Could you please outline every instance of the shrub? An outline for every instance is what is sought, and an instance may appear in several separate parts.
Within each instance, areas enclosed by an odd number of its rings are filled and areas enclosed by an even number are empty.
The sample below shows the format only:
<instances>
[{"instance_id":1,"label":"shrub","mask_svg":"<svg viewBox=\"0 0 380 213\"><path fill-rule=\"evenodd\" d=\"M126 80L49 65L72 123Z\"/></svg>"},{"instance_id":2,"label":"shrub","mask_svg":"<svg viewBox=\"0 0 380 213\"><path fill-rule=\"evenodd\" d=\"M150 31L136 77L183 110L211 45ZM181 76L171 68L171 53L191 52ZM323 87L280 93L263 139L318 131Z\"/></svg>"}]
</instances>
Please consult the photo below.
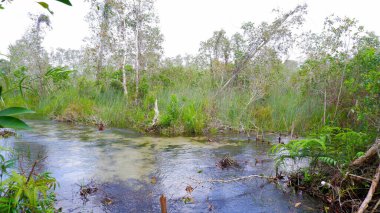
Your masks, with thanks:
<instances>
[{"instance_id":1,"label":"shrub","mask_svg":"<svg viewBox=\"0 0 380 213\"><path fill-rule=\"evenodd\" d=\"M285 159L297 159L306 158L310 159L310 163L311 167L315 167L319 163L341 167L345 167L353 160L366 150L367 146L370 144L371 138L367 135L363 133L355 132L350 129L325 126L319 133L315 133L305 139L291 141L287 144L279 144L272 147L271 153L277 153L276 161L278 164L283 163Z\"/></svg>"}]
</instances>

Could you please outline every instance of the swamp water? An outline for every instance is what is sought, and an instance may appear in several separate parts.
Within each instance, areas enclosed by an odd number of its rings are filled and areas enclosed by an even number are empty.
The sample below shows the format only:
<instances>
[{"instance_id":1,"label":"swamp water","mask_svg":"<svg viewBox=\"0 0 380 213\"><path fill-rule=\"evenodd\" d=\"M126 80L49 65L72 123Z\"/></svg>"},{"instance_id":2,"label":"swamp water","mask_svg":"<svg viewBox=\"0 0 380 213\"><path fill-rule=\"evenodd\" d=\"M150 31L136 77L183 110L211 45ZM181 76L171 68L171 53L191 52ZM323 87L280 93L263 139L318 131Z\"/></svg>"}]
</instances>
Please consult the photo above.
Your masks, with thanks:
<instances>
[{"instance_id":1,"label":"swamp water","mask_svg":"<svg viewBox=\"0 0 380 213\"><path fill-rule=\"evenodd\" d=\"M28 121L33 130L25 131L20 131L18 136L0 140L3 146L11 147L24 156L22 162L31 165L36 159L47 157L41 164L39 170L44 171L49 171L57 180L60 186L56 189L57 197L56 208L62 207L63 212L160 212L159 196L164 193L167 198L169 212L320 212L321 206L320 202L301 193L295 193L290 189L285 189L263 179L252 179L227 183L221 183L199 182L214 179L228 179L255 174L274 175L273 162L267 154L270 145L266 143L250 141L243 137L222 138L217 142L209 142L196 137L176 137L170 138L145 136L128 130L118 129L108 129L99 132L95 127L68 124L49 121ZM216 163L227 154L241 166L235 168L221 169ZM80 194L80 185L92 182L96 184L98 190L83 199ZM255 159L265 161L257 163Z\"/></svg>"}]
</instances>

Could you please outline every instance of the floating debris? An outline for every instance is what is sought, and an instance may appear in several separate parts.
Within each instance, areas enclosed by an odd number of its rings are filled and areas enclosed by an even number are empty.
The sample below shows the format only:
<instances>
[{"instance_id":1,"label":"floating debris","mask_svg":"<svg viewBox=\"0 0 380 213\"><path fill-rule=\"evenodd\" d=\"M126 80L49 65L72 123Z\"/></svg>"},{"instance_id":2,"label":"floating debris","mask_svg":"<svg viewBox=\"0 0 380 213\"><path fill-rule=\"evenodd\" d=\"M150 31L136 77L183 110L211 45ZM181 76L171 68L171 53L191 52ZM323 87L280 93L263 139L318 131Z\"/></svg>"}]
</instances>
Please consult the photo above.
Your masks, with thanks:
<instances>
[{"instance_id":1,"label":"floating debris","mask_svg":"<svg viewBox=\"0 0 380 213\"><path fill-rule=\"evenodd\" d=\"M232 167L239 167L239 164L233 159L228 155L227 154L224 158L219 161L218 160L217 166L223 169L229 168Z\"/></svg>"},{"instance_id":2,"label":"floating debris","mask_svg":"<svg viewBox=\"0 0 380 213\"><path fill-rule=\"evenodd\" d=\"M156 184L157 183L157 179L154 175L151 179L151 184Z\"/></svg>"},{"instance_id":3,"label":"floating debris","mask_svg":"<svg viewBox=\"0 0 380 213\"><path fill-rule=\"evenodd\" d=\"M111 205L113 202L114 201L110 198L106 197L101 201L103 203L101 204L107 205Z\"/></svg>"},{"instance_id":4,"label":"floating debris","mask_svg":"<svg viewBox=\"0 0 380 213\"><path fill-rule=\"evenodd\" d=\"M92 194L98 191L98 187L95 185L94 181L90 181L89 183L84 185L80 185L80 196L85 200L87 200L87 197Z\"/></svg>"},{"instance_id":5,"label":"floating debris","mask_svg":"<svg viewBox=\"0 0 380 213\"><path fill-rule=\"evenodd\" d=\"M184 196L183 198L182 196L182 201L186 204L190 203L194 203L194 199L190 196Z\"/></svg>"},{"instance_id":6,"label":"floating debris","mask_svg":"<svg viewBox=\"0 0 380 213\"><path fill-rule=\"evenodd\" d=\"M194 188L190 185L188 185L185 189L187 193L191 195L191 194L194 190Z\"/></svg>"}]
</instances>

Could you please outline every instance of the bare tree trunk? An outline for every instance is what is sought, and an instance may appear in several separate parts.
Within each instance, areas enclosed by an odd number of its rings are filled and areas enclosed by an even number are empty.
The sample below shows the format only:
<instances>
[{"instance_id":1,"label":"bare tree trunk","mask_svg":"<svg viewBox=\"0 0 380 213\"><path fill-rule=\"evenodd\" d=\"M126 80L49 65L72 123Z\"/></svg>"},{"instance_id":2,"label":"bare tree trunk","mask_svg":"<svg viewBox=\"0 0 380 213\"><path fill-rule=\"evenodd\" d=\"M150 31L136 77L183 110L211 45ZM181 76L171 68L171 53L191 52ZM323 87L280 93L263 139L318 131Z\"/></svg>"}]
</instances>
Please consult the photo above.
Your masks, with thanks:
<instances>
[{"instance_id":1,"label":"bare tree trunk","mask_svg":"<svg viewBox=\"0 0 380 213\"><path fill-rule=\"evenodd\" d=\"M127 96L128 94L127 84L126 73L125 67L126 59L126 53L124 53L122 67L122 80L124 95Z\"/></svg>"},{"instance_id":2,"label":"bare tree trunk","mask_svg":"<svg viewBox=\"0 0 380 213\"><path fill-rule=\"evenodd\" d=\"M325 86L324 95L324 105L323 120L323 125L326 125L326 117L327 103L327 93L326 88Z\"/></svg>"},{"instance_id":3,"label":"bare tree trunk","mask_svg":"<svg viewBox=\"0 0 380 213\"><path fill-rule=\"evenodd\" d=\"M124 47L122 69L122 79L124 94L126 97L128 94L127 85L126 72L125 68L127 53L127 46L126 32L126 25L125 18L123 18L123 22L124 36Z\"/></svg>"},{"instance_id":4,"label":"bare tree trunk","mask_svg":"<svg viewBox=\"0 0 380 213\"><path fill-rule=\"evenodd\" d=\"M340 102L340 99L342 91L344 80L345 74L344 70L341 78L339 92L338 94L337 101L334 114L333 120L335 120L337 113ZM345 71L345 68L344 69Z\"/></svg>"},{"instance_id":5,"label":"bare tree trunk","mask_svg":"<svg viewBox=\"0 0 380 213\"><path fill-rule=\"evenodd\" d=\"M96 74L96 80L99 81L101 70L102 72L103 60L103 43L101 40L100 45L100 47L98 53L97 61Z\"/></svg>"},{"instance_id":6,"label":"bare tree trunk","mask_svg":"<svg viewBox=\"0 0 380 213\"><path fill-rule=\"evenodd\" d=\"M251 59L255 57L265 45L269 43L272 39L278 32L276 31L278 30L285 24L289 17L293 15L297 12L299 8L297 6L297 8L291 11L286 14L280 19L274 21L271 26L272 33L268 35L262 36L261 41L257 43L253 42L249 44L247 50L244 55L244 57L240 60L238 62L233 72L233 74L224 84L217 93L216 95L220 94L220 92L224 90L231 82L237 78L240 72L242 72Z\"/></svg>"},{"instance_id":7,"label":"bare tree trunk","mask_svg":"<svg viewBox=\"0 0 380 213\"><path fill-rule=\"evenodd\" d=\"M138 97L139 93L139 83L140 61L140 53L139 36L139 30L137 27L136 32L136 50L136 63L135 67L136 71L136 77L135 81L136 87L136 92L135 101L137 102Z\"/></svg>"},{"instance_id":8,"label":"bare tree trunk","mask_svg":"<svg viewBox=\"0 0 380 213\"><path fill-rule=\"evenodd\" d=\"M136 66L135 64L136 74L135 82L136 84L136 92L135 101L137 104L139 93L140 67L141 53L140 44L140 24L141 26L140 19L141 1L139 0L137 0L138 5L136 7L135 16L136 14L136 19L135 40L136 56L135 60Z\"/></svg>"}]
</instances>

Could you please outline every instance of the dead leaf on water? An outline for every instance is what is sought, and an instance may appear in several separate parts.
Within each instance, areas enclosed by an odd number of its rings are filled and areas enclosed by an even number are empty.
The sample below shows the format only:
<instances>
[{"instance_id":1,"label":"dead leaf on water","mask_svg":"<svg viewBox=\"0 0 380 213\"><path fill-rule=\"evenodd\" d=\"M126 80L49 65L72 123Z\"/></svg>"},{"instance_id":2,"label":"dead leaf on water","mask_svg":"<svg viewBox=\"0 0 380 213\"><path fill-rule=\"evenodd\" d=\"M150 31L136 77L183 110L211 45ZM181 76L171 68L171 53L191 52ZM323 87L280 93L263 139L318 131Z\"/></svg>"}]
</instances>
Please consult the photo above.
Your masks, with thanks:
<instances>
[{"instance_id":1,"label":"dead leaf on water","mask_svg":"<svg viewBox=\"0 0 380 213\"><path fill-rule=\"evenodd\" d=\"M156 184L157 180L156 177L153 176L151 179L151 184Z\"/></svg>"},{"instance_id":2,"label":"dead leaf on water","mask_svg":"<svg viewBox=\"0 0 380 213\"><path fill-rule=\"evenodd\" d=\"M192 186L188 185L185 190L186 190L186 193L187 191L190 195L193 191L194 189Z\"/></svg>"}]
</instances>

